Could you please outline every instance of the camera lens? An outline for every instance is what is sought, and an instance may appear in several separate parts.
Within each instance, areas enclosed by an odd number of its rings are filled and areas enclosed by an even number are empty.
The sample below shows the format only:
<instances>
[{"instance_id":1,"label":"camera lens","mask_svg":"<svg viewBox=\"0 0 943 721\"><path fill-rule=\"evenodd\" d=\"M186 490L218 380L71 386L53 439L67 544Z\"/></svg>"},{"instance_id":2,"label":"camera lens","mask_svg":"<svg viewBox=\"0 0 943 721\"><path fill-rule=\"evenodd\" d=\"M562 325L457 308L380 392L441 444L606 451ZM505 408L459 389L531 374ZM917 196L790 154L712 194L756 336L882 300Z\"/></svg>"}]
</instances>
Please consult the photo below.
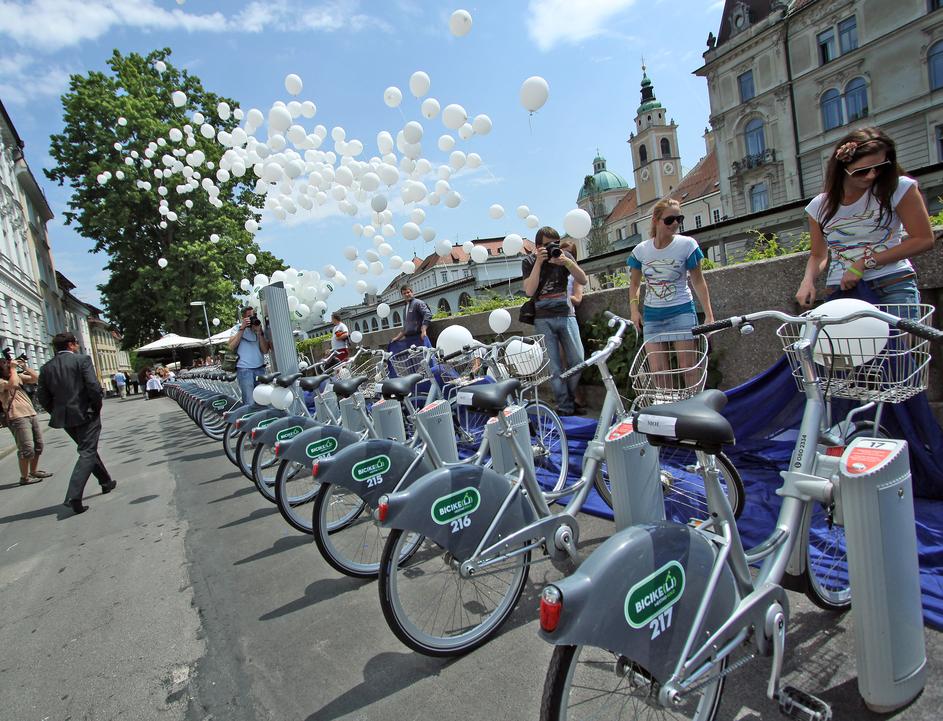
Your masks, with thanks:
<instances>
[{"instance_id":1,"label":"camera lens","mask_svg":"<svg viewBox=\"0 0 943 721\"><path fill-rule=\"evenodd\" d=\"M251 325L255 326L256 325L261 325L261 321L257 316L253 316L251 320Z\"/></svg>"},{"instance_id":2,"label":"camera lens","mask_svg":"<svg viewBox=\"0 0 943 721\"><path fill-rule=\"evenodd\" d=\"M562 255L562 251L559 244L552 244L548 246L548 256L551 258L557 258Z\"/></svg>"}]
</instances>

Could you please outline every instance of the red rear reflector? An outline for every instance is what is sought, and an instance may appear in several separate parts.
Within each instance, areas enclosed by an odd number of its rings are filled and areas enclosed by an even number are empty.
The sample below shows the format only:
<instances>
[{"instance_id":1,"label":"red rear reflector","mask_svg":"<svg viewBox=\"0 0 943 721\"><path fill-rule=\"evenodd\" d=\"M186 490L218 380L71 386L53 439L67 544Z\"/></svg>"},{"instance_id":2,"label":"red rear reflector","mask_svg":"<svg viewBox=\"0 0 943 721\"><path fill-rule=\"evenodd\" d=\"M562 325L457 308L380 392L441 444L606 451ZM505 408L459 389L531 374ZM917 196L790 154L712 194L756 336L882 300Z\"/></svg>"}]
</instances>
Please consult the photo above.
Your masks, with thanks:
<instances>
[{"instance_id":1,"label":"red rear reflector","mask_svg":"<svg viewBox=\"0 0 943 721\"><path fill-rule=\"evenodd\" d=\"M825 455L832 457L841 457L844 453L847 447L843 446L827 447L826 450Z\"/></svg>"},{"instance_id":2,"label":"red rear reflector","mask_svg":"<svg viewBox=\"0 0 943 721\"><path fill-rule=\"evenodd\" d=\"M388 502L385 500L381 500L378 505L377 514L378 520L383 523L386 519L388 514L389 508Z\"/></svg>"},{"instance_id":3,"label":"red rear reflector","mask_svg":"<svg viewBox=\"0 0 943 721\"><path fill-rule=\"evenodd\" d=\"M312 477L315 478L317 477L319 470L319 462L314 462L312 466Z\"/></svg>"},{"instance_id":4,"label":"red rear reflector","mask_svg":"<svg viewBox=\"0 0 943 721\"><path fill-rule=\"evenodd\" d=\"M548 586L541 594L539 611L540 625L542 630L549 633L555 631L558 625L562 611L562 597L558 589L552 586Z\"/></svg>"},{"instance_id":5,"label":"red rear reflector","mask_svg":"<svg viewBox=\"0 0 943 721\"><path fill-rule=\"evenodd\" d=\"M279 454L279 452L280 442L277 441L274 445L274 454L277 458Z\"/></svg>"}]
</instances>

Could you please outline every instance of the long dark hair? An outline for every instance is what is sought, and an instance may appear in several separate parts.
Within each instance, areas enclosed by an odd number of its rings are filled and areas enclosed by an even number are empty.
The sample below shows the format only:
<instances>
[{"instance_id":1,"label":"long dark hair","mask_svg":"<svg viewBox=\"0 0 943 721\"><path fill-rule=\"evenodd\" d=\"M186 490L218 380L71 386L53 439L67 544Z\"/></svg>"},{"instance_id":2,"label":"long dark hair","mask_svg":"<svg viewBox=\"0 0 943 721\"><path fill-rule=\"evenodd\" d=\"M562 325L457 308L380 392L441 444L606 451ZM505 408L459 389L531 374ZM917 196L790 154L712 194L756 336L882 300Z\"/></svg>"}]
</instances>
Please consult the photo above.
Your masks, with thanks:
<instances>
[{"instance_id":1,"label":"long dark hair","mask_svg":"<svg viewBox=\"0 0 943 721\"><path fill-rule=\"evenodd\" d=\"M882 130L876 127L867 127L851 131L838 142L828 162L826 171L825 190L826 195L819 221L823 229L835 215L842 202L844 193L843 184L847 175L844 169L860 157L884 151L890 164L876 178L869 191L879 203L879 212L878 226L888 225L894 212L891 203L892 197L897 188L900 176L904 172L897 162L896 146L893 140ZM854 143L841 152L848 143Z\"/></svg>"},{"instance_id":2,"label":"long dark hair","mask_svg":"<svg viewBox=\"0 0 943 721\"><path fill-rule=\"evenodd\" d=\"M9 360L4 358L0 358L0 379L9 380L11 376L13 362Z\"/></svg>"}]
</instances>

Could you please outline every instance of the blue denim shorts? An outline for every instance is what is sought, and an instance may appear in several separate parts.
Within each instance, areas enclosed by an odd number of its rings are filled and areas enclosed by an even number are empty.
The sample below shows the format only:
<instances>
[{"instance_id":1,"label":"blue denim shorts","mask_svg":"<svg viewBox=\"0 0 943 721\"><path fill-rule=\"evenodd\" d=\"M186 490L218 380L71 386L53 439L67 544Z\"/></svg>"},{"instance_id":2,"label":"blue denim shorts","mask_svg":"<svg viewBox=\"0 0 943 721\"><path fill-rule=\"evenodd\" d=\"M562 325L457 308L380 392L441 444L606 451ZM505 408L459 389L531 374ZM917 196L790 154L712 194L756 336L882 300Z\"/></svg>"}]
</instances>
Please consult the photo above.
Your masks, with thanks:
<instances>
[{"instance_id":1,"label":"blue denim shorts","mask_svg":"<svg viewBox=\"0 0 943 721\"><path fill-rule=\"evenodd\" d=\"M696 315L692 312L685 312L663 319L643 322L643 337L646 342L655 342L661 340L678 340L693 339L693 335L689 331L698 323ZM668 338L660 339L659 336L671 334Z\"/></svg>"}]
</instances>

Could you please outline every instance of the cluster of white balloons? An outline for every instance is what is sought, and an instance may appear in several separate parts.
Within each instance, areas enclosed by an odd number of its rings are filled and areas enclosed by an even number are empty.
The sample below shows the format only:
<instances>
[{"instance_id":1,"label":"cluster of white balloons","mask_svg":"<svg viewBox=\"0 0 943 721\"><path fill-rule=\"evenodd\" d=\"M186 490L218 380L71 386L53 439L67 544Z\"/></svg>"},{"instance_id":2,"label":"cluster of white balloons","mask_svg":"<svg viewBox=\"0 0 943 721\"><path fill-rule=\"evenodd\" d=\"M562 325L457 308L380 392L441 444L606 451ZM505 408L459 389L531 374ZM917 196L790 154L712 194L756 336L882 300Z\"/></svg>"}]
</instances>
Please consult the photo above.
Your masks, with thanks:
<instances>
[{"instance_id":1,"label":"cluster of white balloons","mask_svg":"<svg viewBox=\"0 0 943 721\"><path fill-rule=\"evenodd\" d=\"M322 277L320 272L313 270L301 270L290 267L284 271L278 270L272 273L270 277L263 274L256 274L252 279L244 278L240 281L240 288L245 293L241 301L259 310L261 304L260 293L263 287L271 283L282 282L288 295L288 306L292 321L300 322L312 316L322 320L327 310L327 301L335 289L334 283Z\"/></svg>"}]
</instances>

